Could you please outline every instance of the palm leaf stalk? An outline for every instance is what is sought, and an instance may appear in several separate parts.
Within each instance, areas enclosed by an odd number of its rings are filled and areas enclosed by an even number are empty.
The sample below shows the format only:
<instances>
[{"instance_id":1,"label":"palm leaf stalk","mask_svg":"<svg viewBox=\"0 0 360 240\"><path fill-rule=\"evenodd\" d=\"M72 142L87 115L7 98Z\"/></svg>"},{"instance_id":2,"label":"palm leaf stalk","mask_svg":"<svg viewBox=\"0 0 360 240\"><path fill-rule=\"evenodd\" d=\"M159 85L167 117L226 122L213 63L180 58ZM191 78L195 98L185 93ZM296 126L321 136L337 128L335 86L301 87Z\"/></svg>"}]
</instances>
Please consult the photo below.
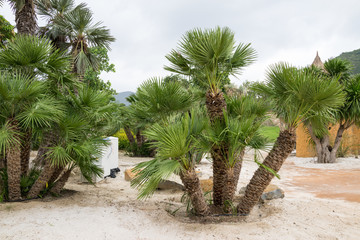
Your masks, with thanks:
<instances>
[{"instance_id":1,"label":"palm leaf stalk","mask_svg":"<svg viewBox=\"0 0 360 240\"><path fill-rule=\"evenodd\" d=\"M248 214L258 201L262 193L269 184L273 178L275 173L277 173L288 156L294 150L296 136L295 132L296 128L300 123L317 114L321 114L330 117L333 111L343 104L344 96L342 89L338 82L337 78L330 81L326 78L305 71L299 70L285 63L280 63L270 67L267 73L266 85L258 84L255 88L259 93L263 94L271 99L274 113L286 124L285 129L281 131L271 151L256 171L246 188L245 194L238 205L237 208L239 214Z\"/></svg>"}]
</instances>

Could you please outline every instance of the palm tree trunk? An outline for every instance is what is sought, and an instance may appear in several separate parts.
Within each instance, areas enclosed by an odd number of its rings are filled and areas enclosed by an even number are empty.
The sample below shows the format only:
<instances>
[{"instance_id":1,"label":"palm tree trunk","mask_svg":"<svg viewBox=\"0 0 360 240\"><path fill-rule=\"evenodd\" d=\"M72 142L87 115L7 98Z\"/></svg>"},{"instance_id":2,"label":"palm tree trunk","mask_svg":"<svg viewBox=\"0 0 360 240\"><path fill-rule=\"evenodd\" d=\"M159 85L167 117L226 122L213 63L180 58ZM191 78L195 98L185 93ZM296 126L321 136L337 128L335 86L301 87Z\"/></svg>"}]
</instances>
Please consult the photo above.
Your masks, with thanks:
<instances>
[{"instance_id":1,"label":"palm tree trunk","mask_svg":"<svg viewBox=\"0 0 360 240\"><path fill-rule=\"evenodd\" d=\"M212 123L218 119L220 120L224 119L224 111L226 111L227 107L223 94L221 91L215 92L208 90L206 94L206 104L207 110L210 120Z\"/></svg>"},{"instance_id":2,"label":"palm tree trunk","mask_svg":"<svg viewBox=\"0 0 360 240\"><path fill-rule=\"evenodd\" d=\"M6 157L6 155L2 155L4 154L0 152L0 169L5 168L7 164Z\"/></svg>"},{"instance_id":3,"label":"palm tree trunk","mask_svg":"<svg viewBox=\"0 0 360 240\"><path fill-rule=\"evenodd\" d=\"M137 147L140 149L142 146L144 142L144 137L141 133L141 130L139 129L136 134Z\"/></svg>"},{"instance_id":4,"label":"palm tree trunk","mask_svg":"<svg viewBox=\"0 0 360 240\"><path fill-rule=\"evenodd\" d=\"M196 215L203 216L207 216L210 212L209 207L206 202L204 196L203 192L201 188L199 179L194 169L190 169L185 171L181 171L180 176L181 180L184 185L187 192L190 197L191 203L195 211Z\"/></svg>"},{"instance_id":5,"label":"palm tree trunk","mask_svg":"<svg viewBox=\"0 0 360 240\"><path fill-rule=\"evenodd\" d=\"M223 196L224 194L224 190L226 186L226 183L228 170L225 164L225 157L223 151L219 146L215 145L214 145L211 150L211 154L213 161L213 201L215 206L222 206L224 202Z\"/></svg>"},{"instance_id":6,"label":"palm tree trunk","mask_svg":"<svg viewBox=\"0 0 360 240\"><path fill-rule=\"evenodd\" d=\"M129 141L130 145L133 145L135 142L135 140L130 128L127 126L125 126L124 129L124 131Z\"/></svg>"},{"instance_id":7,"label":"palm tree trunk","mask_svg":"<svg viewBox=\"0 0 360 240\"><path fill-rule=\"evenodd\" d=\"M46 155L48 151L48 147L54 146L55 143L58 138L58 134L52 130L50 130L45 133L40 146L36 157L33 162L35 163L32 165L36 168L42 169L45 164Z\"/></svg>"},{"instance_id":8,"label":"palm tree trunk","mask_svg":"<svg viewBox=\"0 0 360 240\"><path fill-rule=\"evenodd\" d=\"M239 214L249 214L252 208L256 205L259 200L261 195L265 189L270 183L274 176L274 175L267 170L260 166L256 171L253 176L246 188L245 194L238 205L237 208ZM293 150L295 146L296 140L295 130L285 130L280 132L279 136L276 141L273 148L265 159L263 164L277 173L286 159Z\"/></svg>"},{"instance_id":9,"label":"palm tree trunk","mask_svg":"<svg viewBox=\"0 0 360 240\"><path fill-rule=\"evenodd\" d=\"M8 182L8 191L9 201L13 201L20 200L21 198L21 189L20 185L21 175L21 160L20 155L21 143L15 141L6 151L7 166ZM10 127L15 131L19 131L18 121L14 119L10 119L9 122Z\"/></svg>"},{"instance_id":10,"label":"palm tree trunk","mask_svg":"<svg viewBox=\"0 0 360 240\"><path fill-rule=\"evenodd\" d=\"M55 168L51 166L49 159L48 161L47 159L44 167L40 175L31 188L27 196L27 197L31 199L33 198L37 198L41 191L48 187L49 181L53 175Z\"/></svg>"},{"instance_id":11,"label":"palm tree trunk","mask_svg":"<svg viewBox=\"0 0 360 240\"><path fill-rule=\"evenodd\" d=\"M34 5L34 1L32 0L24 0L24 3L21 9L16 9L15 15L15 19L17 31L21 34L34 35L36 34L37 26L37 20Z\"/></svg>"},{"instance_id":12,"label":"palm tree trunk","mask_svg":"<svg viewBox=\"0 0 360 240\"><path fill-rule=\"evenodd\" d=\"M65 167L56 167L49 181L49 185L55 182L61 174L63 172L64 168Z\"/></svg>"},{"instance_id":13,"label":"palm tree trunk","mask_svg":"<svg viewBox=\"0 0 360 240\"><path fill-rule=\"evenodd\" d=\"M336 162L336 156L338 148L340 147L343 134L346 129L352 125L340 124L333 146L330 145L330 139L329 135L325 135L324 137L320 138L316 137L311 126L307 126L311 137L314 142L315 142L317 155L317 162L320 163L332 163Z\"/></svg>"},{"instance_id":14,"label":"palm tree trunk","mask_svg":"<svg viewBox=\"0 0 360 240\"><path fill-rule=\"evenodd\" d=\"M26 129L22 138L21 153L21 175L23 176L27 175L27 174L29 168L29 164L31 148L31 144L32 130L30 129L27 130Z\"/></svg>"},{"instance_id":15,"label":"palm tree trunk","mask_svg":"<svg viewBox=\"0 0 360 240\"><path fill-rule=\"evenodd\" d=\"M226 165L227 157L227 148L224 146L219 146L215 144L211 148L211 153L213 161L213 200L215 206L222 206L224 202L223 195L223 191L226 185L227 175L227 169ZM211 124L217 121L224 121L224 110L225 112L227 107L222 91L214 91L208 90L206 94L206 105Z\"/></svg>"},{"instance_id":16,"label":"palm tree trunk","mask_svg":"<svg viewBox=\"0 0 360 240\"><path fill-rule=\"evenodd\" d=\"M72 170L70 169L69 169L63 173L63 174L55 184L52 188L51 191L51 192L56 194L59 195L61 191L64 187L70 176Z\"/></svg>"},{"instance_id":17,"label":"palm tree trunk","mask_svg":"<svg viewBox=\"0 0 360 240\"><path fill-rule=\"evenodd\" d=\"M236 157L237 158L236 162L233 167L227 169L226 178L227 176L225 188L223 192L223 202L228 201L233 202L233 200L237 187L241 170L243 157L245 152L243 149Z\"/></svg>"}]
</instances>

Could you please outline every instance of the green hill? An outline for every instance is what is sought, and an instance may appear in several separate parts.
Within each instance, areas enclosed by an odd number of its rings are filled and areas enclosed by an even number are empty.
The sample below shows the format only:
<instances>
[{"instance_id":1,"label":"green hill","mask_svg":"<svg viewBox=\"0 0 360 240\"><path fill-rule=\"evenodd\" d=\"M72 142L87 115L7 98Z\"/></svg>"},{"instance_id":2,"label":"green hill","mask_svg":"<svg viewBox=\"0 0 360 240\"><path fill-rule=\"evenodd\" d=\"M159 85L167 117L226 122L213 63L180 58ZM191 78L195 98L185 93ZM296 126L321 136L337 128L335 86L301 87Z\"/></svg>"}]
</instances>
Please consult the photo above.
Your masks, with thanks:
<instances>
[{"instance_id":1,"label":"green hill","mask_svg":"<svg viewBox=\"0 0 360 240\"><path fill-rule=\"evenodd\" d=\"M131 104L125 99L132 94L134 94L133 92L129 91L124 91L126 92L121 92L115 95L114 96L116 100L118 103L122 103L126 105L127 105Z\"/></svg>"},{"instance_id":2,"label":"green hill","mask_svg":"<svg viewBox=\"0 0 360 240\"><path fill-rule=\"evenodd\" d=\"M360 73L360 49L355 50L350 52L345 52L339 55L337 58L339 58L350 61L353 65L353 71L352 69L353 74L357 74Z\"/></svg>"}]
</instances>

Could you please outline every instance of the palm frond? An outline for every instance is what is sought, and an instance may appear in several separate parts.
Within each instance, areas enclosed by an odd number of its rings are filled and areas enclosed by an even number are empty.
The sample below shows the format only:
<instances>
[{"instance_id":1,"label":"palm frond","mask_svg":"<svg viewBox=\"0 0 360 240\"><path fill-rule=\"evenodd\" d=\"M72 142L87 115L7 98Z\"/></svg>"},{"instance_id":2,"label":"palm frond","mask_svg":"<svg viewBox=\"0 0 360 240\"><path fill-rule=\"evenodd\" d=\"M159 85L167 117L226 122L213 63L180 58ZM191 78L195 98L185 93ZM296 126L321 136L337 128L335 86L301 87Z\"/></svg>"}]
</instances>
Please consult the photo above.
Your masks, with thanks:
<instances>
[{"instance_id":1,"label":"palm frond","mask_svg":"<svg viewBox=\"0 0 360 240\"><path fill-rule=\"evenodd\" d=\"M156 158L155 159L145 162L140 163L134 167L134 171L136 174L135 178L131 182L131 186L135 188L139 189L138 199L145 199L149 197L154 193L158 186L161 181L168 179L171 175L175 173L179 173L181 168L179 162L173 160L167 159L169 160Z\"/></svg>"},{"instance_id":2,"label":"palm frond","mask_svg":"<svg viewBox=\"0 0 360 240\"><path fill-rule=\"evenodd\" d=\"M243 68L253 62L256 56L255 52L250 46L250 44L240 44L236 46L234 34L228 27L222 28L218 27L214 29L207 29L203 30L199 28L186 32L180 41L177 50L173 50L165 57L171 62L170 66L165 66L165 69L172 72L189 76L196 78L199 83L207 83L207 87L215 91L228 79L229 74L235 75L240 73Z\"/></svg>"},{"instance_id":3,"label":"palm frond","mask_svg":"<svg viewBox=\"0 0 360 240\"><path fill-rule=\"evenodd\" d=\"M10 123L7 120L4 124L0 125L0 154L5 154L7 149L8 149L13 145L15 144L20 145L20 137L21 133L12 127Z\"/></svg>"},{"instance_id":4,"label":"palm frond","mask_svg":"<svg viewBox=\"0 0 360 240\"><path fill-rule=\"evenodd\" d=\"M334 78L330 79L324 76L316 74L310 71L299 70L286 63L280 63L271 66L268 70L267 73L266 85L257 85L253 88L260 93L265 95L271 100L273 109L277 116L281 119L291 128L296 128L300 122L305 121L314 116L322 116L331 117L343 103L344 99L344 95L341 87L338 82L338 79Z\"/></svg>"}]
</instances>

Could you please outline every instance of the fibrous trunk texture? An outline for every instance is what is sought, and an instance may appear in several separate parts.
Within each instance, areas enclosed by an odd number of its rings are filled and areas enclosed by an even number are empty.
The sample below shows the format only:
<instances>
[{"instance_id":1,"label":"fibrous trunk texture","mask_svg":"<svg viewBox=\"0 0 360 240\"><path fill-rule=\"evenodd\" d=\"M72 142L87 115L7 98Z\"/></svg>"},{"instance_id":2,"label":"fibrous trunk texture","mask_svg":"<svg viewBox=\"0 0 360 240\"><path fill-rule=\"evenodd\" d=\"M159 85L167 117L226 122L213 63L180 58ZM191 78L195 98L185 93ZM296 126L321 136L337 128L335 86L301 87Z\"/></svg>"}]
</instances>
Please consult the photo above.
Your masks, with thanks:
<instances>
[{"instance_id":1,"label":"fibrous trunk texture","mask_svg":"<svg viewBox=\"0 0 360 240\"><path fill-rule=\"evenodd\" d=\"M18 31L19 34L35 35L37 30L36 13L35 14L34 1L32 0L24 0L23 3L22 8L16 9L15 17L16 27Z\"/></svg>"},{"instance_id":2,"label":"fibrous trunk texture","mask_svg":"<svg viewBox=\"0 0 360 240\"><path fill-rule=\"evenodd\" d=\"M338 150L341 144L342 137L344 132L348 127L342 124L340 124L333 146L331 146L329 136L327 135L322 138L320 138L316 137L313 131L311 126L308 126L309 132L311 137L315 143L316 147L317 157L317 162L320 163L335 163L336 161L337 150Z\"/></svg>"},{"instance_id":3,"label":"fibrous trunk texture","mask_svg":"<svg viewBox=\"0 0 360 240\"><path fill-rule=\"evenodd\" d=\"M223 195L223 191L226 185L227 175L227 169L226 164L228 151L225 145L221 146L214 144L211 149L211 154L213 161L213 200L215 206L222 206L224 202ZM206 105L211 124L217 121L224 121L224 111L226 111L226 103L222 92L218 91L216 92L209 90L206 94Z\"/></svg>"},{"instance_id":4,"label":"fibrous trunk texture","mask_svg":"<svg viewBox=\"0 0 360 240\"><path fill-rule=\"evenodd\" d=\"M0 152L0 169L5 168L7 164L6 157L6 155L3 155L5 154Z\"/></svg>"},{"instance_id":5,"label":"fibrous trunk texture","mask_svg":"<svg viewBox=\"0 0 360 240\"><path fill-rule=\"evenodd\" d=\"M27 196L27 197L31 199L33 198L37 198L42 190L43 190L47 187L52 176L55 170L55 168L51 166L51 165L50 161L46 159L46 162L44 167L40 175L31 188Z\"/></svg>"},{"instance_id":6,"label":"fibrous trunk texture","mask_svg":"<svg viewBox=\"0 0 360 240\"><path fill-rule=\"evenodd\" d=\"M242 162L245 151L243 149L236 157L236 162L233 167L227 169L227 171L226 176L227 176L225 188L223 191L223 202L228 201L233 202L233 200L235 193L236 192L240 174L242 165Z\"/></svg>"},{"instance_id":7,"label":"fibrous trunk texture","mask_svg":"<svg viewBox=\"0 0 360 240\"><path fill-rule=\"evenodd\" d=\"M215 92L209 90L206 94L206 105L208 114L211 122L213 122L219 119L222 120L224 117L224 110L225 112L227 108L225 100L222 92L220 91L215 93Z\"/></svg>"},{"instance_id":8,"label":"fibrous trunk texture","mask_svg":"<svg viewBox=\"0 0 360 240\"><path fill-rule=\"evenodd\" d=\"M188 169L190 170L183 171L180 173L180 177L190 198L191 202L192 205L195 211L196 215L203 216L207 216L210 212L209 207L206 202L204 196L203 192L201 188L199 179L194 169Z\"/></svg>"},{"instance_id":9,"label":"fibrous trunk texture","mask_svg":"<svg viewBox=\"0 0 360 240\"><path fill-rule=\"evenodd\" d=\"M47 154L49 150L48 148L54 146L56 143L58 136L59 135L55 132L51 130L45 133L40 146L36 157L33 162L33 166L38 169L42 169L42 168L45 164L46 154Z\"/></svg>"},{"instance_id":10,"label":"fibrous trunk texture","mask_svg":"<svg viewBox=\"0 0 360 240\"><path fill-rule=\"evenodd\" d=\"M49 181L49 185L55 182L59 177L63 171L64 169L64 167L55 167L55 169Z\"/></svg>"},{"instance_id":11,"label":"fibrous trunk texture","mask_svg":"<svg viewBox=\"0 0 360 240\"><path fill-rule=\"evenodd\" d=\"M21 168L20 147L21 149L20 139L17 140L19 141L15 141L6 151L7 166L8 182L8 186L9 200L12 201L20 200L21 198L21 189L20 185L21 175ZM9 122L11 128L15 131L19 131L18 121L14 119L10 119Z\"/></svg>"},{"instance_id":12,"label":"fibrous trunk texture","mask_svg":"<svg viewBox=\"0 0 360 240\"><path fill-rule=\"evenodd\" d=\"M239 214L249 214L252 208L256 205L259 200L261 195L265 189L270 183L274 176L272 173L260 166L259 166L246 188L245 193L239 204L237 208ZM262 164L275 171L278 172L286 159L293 150L295 146L296 140L295 130L285 130L280 132L279 136L276 141L272 149Z\"/></svg>"},{"instance_id":13,"label":"fibrous trunk texture","mask_svg":"<svg viewBox=\"0 0 360 240\"><path fill-rule=\"evenodd\" d=\"M138 148L140 149L142 146L145 140L144 136L142 135L141 130L138 130L136 134L136 139Z\"/></svg>"},{"instance_id":14,"label":"fibrous trunk texture","mask_svg":"<svg viewBox=\"0 0 360 240\"><path fill-rule=\"evenodd\" d=\"M130 145L134 144L135 142L135 140L130 128L126 126L124 127L124 131L129 141Z\"/></svg>"},{"instance_id":15,"label":"fibrous trunk texture","mask_svg":"<svg viewBox=\"0 0 360 240\"><path fill-rule=\"evenodd\" d=\"M225 161L227 160L225 155L223 151L224 150L219 147L220 146L214 145L211 150L211 154L213 162L213 201L215 206L222 206L224 202L224 198L223 197L225 188L227 183L227 179L228 169L226 166Z\"/></svg>"},{"instance_id":16,"label":"fibrous trunk texture","mask_svg":"<svg viewBox=\"0 0 360 240\"><path fill-rule=\"evenodd\" d=\"M60 194L61 191L64 187L69 178L71 173L71 169L67 169L69 170L66 170L63 174L58 180L53 187L52 186L51 192L56 194Z\"/></svg>"},{"instance_id":17,"label":"fibrous trunk texture","mask_svg":"<svg viewBox=\"0 0 360 240\"><path fill-rule=\"evenodd\" d=\"M28 129L23 132L21 149L21 175L23 176L27 175L29 167L30 154L31 150L31 141L32 133L31 129Z\"/></svg>"}]
</instances>

